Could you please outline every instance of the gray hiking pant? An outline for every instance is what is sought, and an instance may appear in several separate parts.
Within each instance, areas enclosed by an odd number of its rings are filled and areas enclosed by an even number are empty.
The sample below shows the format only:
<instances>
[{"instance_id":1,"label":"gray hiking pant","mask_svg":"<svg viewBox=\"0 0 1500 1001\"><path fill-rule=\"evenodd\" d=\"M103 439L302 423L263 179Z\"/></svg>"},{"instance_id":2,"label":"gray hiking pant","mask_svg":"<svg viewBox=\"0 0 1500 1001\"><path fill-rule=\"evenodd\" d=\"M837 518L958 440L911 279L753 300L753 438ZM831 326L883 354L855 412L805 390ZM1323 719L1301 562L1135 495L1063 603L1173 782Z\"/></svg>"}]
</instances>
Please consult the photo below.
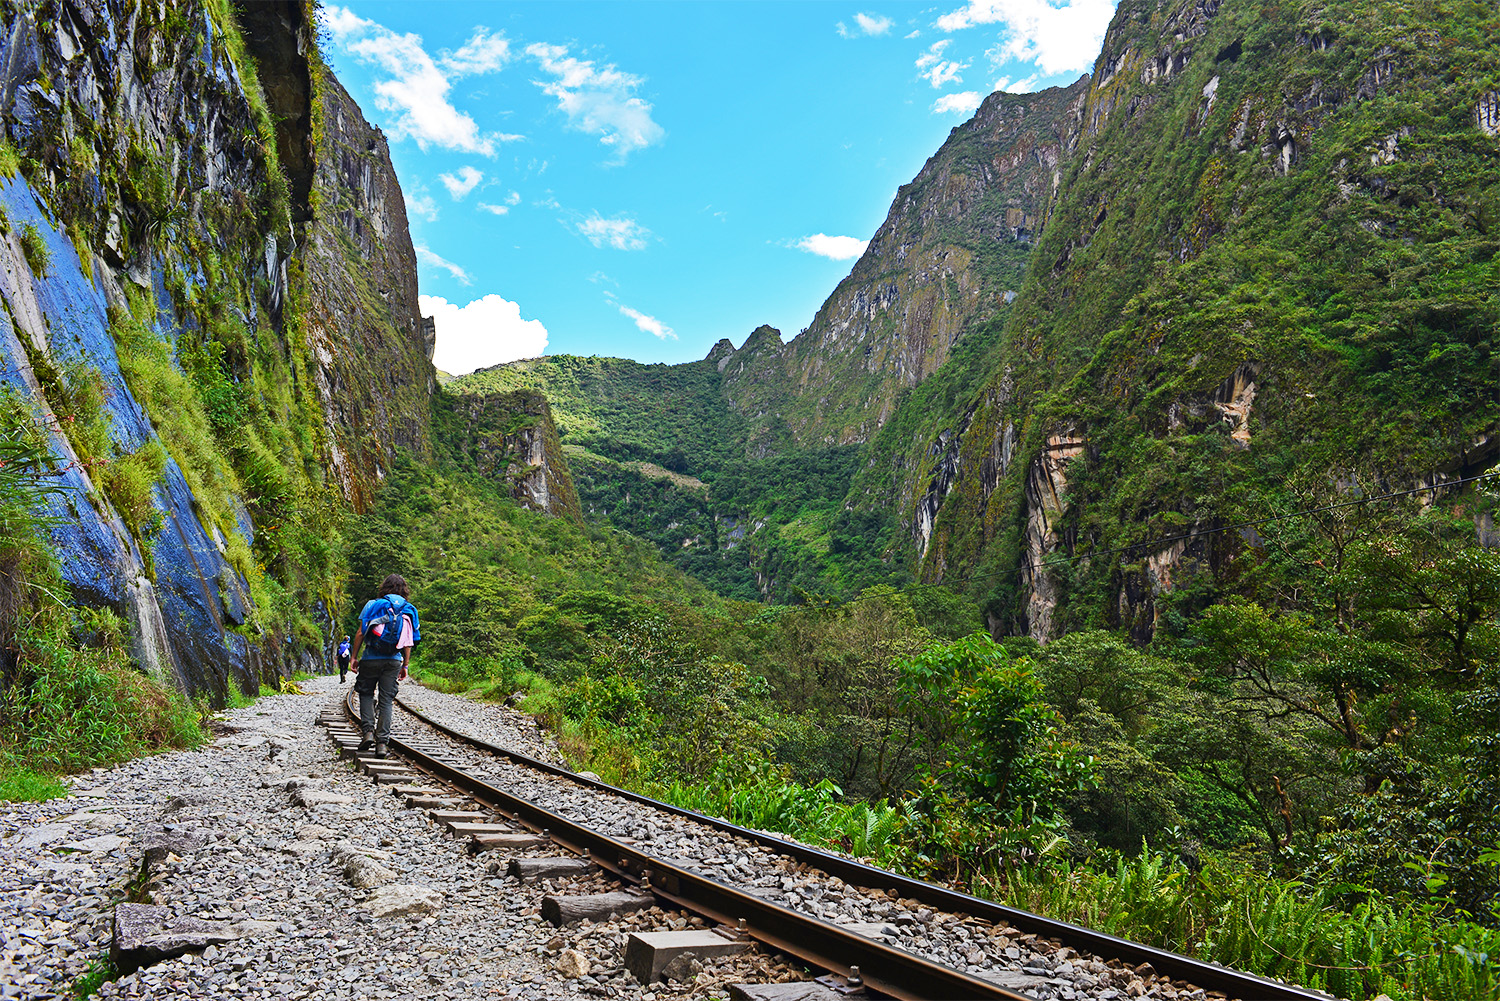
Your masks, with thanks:
<instances>
[{"instance_id":1,"label":"gray hiking pant","mask_svg":"<svg viewBox=\"0 0 1500 1001\"><path fill-rule=\"evenodd\" d=\"M398 680L402 666L402 661L367 661L362 659L359 663L359 668L354 688L359 695L362 729L366 732L375 731L376 740L381 743L388 742L390 735L394 702L398 689ZM379 690L379 712L377 725L374 696L377 686Z\"/></svg>"}]
</instances>

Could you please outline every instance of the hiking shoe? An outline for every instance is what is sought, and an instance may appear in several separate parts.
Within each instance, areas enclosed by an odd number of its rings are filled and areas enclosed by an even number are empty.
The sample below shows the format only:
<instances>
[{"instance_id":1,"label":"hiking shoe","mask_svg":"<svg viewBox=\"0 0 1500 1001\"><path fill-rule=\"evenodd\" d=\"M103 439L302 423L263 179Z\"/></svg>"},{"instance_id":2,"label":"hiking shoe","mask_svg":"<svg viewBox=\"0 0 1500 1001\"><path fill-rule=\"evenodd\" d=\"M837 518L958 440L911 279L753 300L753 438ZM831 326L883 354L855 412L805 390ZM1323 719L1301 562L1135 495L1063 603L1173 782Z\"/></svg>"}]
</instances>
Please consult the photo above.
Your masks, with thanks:
<instances>
[{"instance_id":1,"label":"hiking shoe","mask_svg":"<svg viewBox=\"0 0 1500 1001\"><path fill-rule=\"evenodd\" d=\"M375 745L375 739L372 731L365 731L362 740L357 749L358 752L365 752L371 750Z\"/></svg>"},{"instance_id":2,"label":"hiking shoe","mask_svg":"<svg viewBox=\"0 0 1500 1001\"><path fill-rule=\"evenodd\" d=\"M375 745L375 755L379 758L386 758L388 755L388 745L384 742L380 742Z\"/></svg>"}]
</instances>

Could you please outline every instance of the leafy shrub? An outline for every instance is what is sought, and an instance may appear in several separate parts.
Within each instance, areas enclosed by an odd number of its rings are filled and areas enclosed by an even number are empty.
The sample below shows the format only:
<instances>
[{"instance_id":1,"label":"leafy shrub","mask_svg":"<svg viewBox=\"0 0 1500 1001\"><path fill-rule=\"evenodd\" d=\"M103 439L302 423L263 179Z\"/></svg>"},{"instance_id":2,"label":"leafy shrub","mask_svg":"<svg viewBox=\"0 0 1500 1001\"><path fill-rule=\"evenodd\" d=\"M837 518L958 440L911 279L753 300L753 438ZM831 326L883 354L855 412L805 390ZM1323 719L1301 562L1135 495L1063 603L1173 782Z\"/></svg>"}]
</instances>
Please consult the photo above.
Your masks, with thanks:
<instances>
[{"instance_id":1,"label":"leafy shrub","mask_svg":"<svg viewBox=\"0 0 1500 1001\"><path fill-rule=\"evenodd\" d=\"M1500 970L1492 960L1500 946L1500 932L1396 899L1374 896L1346 911L1336 906L1338 887L1316 888L1255 873L1235 861L1214 860L1196 873L1164 854L1144 853L1134 859L1104 856L1097 863L1075 866L1061 862L978 879L977 891L1007 904L1163 948L1362 1001L1384 994L1399 1001L1492 997L1500 986Z\"/></svg>"},{"instance_id":2,"label":"leafy shrub","mask_svg":"<svg viewBox=\"0 0 1500 1001\"><path fill-rule=\"evenodd\" d=\"M151 438L135 452L109 463L103 467L99 477L105 493L135 538L143 544L143 551L148 548L145 544L163 524L164 515L154 504L154 487L165 471L166 454L159 441Z\"/></svg>"}]
</instances>

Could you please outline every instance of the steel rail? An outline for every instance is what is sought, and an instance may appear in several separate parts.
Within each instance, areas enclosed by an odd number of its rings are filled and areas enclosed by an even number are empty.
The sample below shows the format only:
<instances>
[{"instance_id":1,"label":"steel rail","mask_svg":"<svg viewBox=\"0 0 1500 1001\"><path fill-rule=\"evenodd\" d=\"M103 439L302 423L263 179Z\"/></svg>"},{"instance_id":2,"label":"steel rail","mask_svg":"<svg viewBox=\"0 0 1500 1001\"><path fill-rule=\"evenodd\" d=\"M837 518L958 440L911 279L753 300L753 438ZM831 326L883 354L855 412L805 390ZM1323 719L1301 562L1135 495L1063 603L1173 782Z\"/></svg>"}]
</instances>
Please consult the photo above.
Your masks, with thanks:
<instances>
[{"instance_id":1,"label":"steel rail","mask_svg":"<svg viewBox=\"0 0 1500 1001\"><path fill-rule=\"evenodd\" d=\"M401 708L432 728L464 743L510 759L515 763L578 783L746 839L838 877L856 887L892 891L943 911L964 913L1013 926L1023 932L1056 939L1077 950L1134 964L1149 963L1158 974L1188 982L1206 990L1255 1001L1329 1001L1327 994L1243 972L1004 905L856 861L817 848L744 827L605 783L455 730L432 719L398 698Z\"/></svg>"},{"instance_id":2,"label":"steel rail","mask_svg":"<svg viewBox=\"0 0 1500 1001\"><path fill-rule=\"evenodd\" d=\"M857 966L863 982L875 991L903 1001L989 999L1035 1001L999 985L852 932L837 925L797 912L745 891L714 880L605 835L497 787L392 735L389 744L421 772L458 788L483 805L543 835L559 845L588 858L623 881L646 888L658 898L730 928L742 927L746 935L815 967L846 976ZM352 691L345 703L346 713L357 720Z\"/></svg>"}]
</instances>

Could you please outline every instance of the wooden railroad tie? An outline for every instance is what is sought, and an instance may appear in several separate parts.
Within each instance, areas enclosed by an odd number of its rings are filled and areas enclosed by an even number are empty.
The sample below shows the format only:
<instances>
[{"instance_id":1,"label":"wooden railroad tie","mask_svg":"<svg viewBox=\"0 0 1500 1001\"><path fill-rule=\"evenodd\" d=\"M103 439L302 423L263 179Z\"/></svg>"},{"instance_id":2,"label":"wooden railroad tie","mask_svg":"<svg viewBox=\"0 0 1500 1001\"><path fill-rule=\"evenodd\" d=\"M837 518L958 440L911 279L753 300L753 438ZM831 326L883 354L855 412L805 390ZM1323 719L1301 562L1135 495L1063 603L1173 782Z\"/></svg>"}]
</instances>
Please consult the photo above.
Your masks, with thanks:
<instances>
[{"instance_id":1,"label":"wooden railroad tie","mask_svg":"<svg viewBox=\"0 0 1500 1001\"><path fill-rule=\"evenodd\" d=\"M568 896L547 895L542 899L541 916L555 926L560 926L585 919L598 921L650 907L656 903L654 896L623 892Z\"/></svg>"},{"instance_id":2,"label":"wooden railroad tie","mask_svg":"<svg viewBox=\"0 0 1500 1001\"><path fill-rule=\"evenodd\" d=\"M501 832L499 833L476 833L472 835L468 849L470 853L475 854L490 850L505 849L514 850L544 846L550 844L550 839L538 835L521 832L512 833Z\"/></svg>"},{"instance_id":3,"label":"wooden railroad tie","mask_svg":"<svg viewBox=\"0 0 1500 1001\"><path fill-rule=\"evenodd\" d=\"M597 871L597 865L589 860L571 857L529 858L510 858L507 868L507 875L522 881L558 876L582 876Z\"/></svg>"}]
</instances>

